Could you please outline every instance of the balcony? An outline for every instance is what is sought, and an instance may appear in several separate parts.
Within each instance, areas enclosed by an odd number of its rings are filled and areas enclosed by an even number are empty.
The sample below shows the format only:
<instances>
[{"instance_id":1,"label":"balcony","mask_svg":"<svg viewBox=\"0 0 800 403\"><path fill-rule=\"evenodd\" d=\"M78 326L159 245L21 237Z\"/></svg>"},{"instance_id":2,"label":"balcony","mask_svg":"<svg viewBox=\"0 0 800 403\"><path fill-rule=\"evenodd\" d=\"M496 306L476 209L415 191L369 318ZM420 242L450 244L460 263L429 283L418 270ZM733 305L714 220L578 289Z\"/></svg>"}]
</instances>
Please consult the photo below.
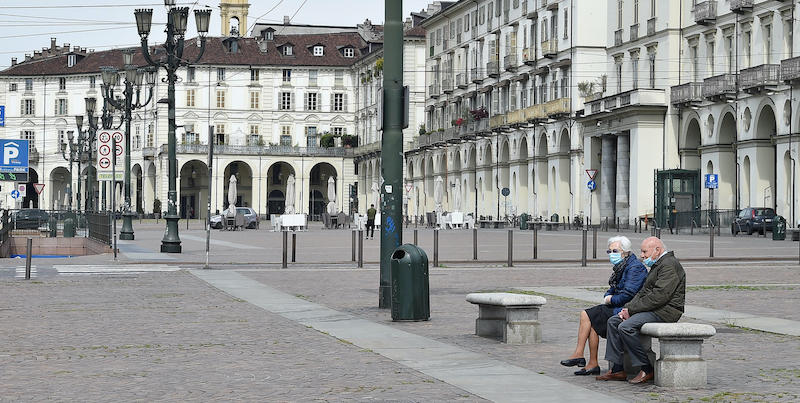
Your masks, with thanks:
<instances>
[{"instance_id":1,"label":"balcony","mask_svg":"<svg viewBox=\"0 0 800 403\"><path fill-rule=\"evenodd\" d=\"M143 146L142 151L143 158L148 159L152 159L155 157L156 151L155 147L144 147Z\"/></svg>"},{"instance_id":2,"label":"balcony","mask_svg":"<svg viewBox=\"0 0 800 403\"><path fill-rule=\"evenodd\" d=\"M694 8L694 19L697 24L706 25L715 23L717 15L717 1L713 0L710 0L697 3Z\"/></svg>"},{"instance_id":3,"label":"balcony","mask_svg":"<svg viewBox=\"0 0 800 403\"><path fill-rule=\"evenodd\" d=\"M611 112L614 109L605 109L604 105L614 105L614 108L619 109L631 107L658 107L665 108L665 91L657 89L636 89L607 97L593 100L585 103L584 116L590 116L596 114Z\"/></svg>"},{"instance_id":4,"label":"balcony","mask_svg":"<svg viewBox=\"0 0 800 403\"><path fill-rule=\"evenodd\" d=\"M456 38L456 43L458 44L462 43L462 35L461 33L457 33Z\"/></svg>"},{"instance_id":5,"label":"balcony","mask_svg":"<svg viewBox=\"0 0 800 403\"><path fill-rule=\"evenodd\" d=\"M40 155L38 151L35 147L31 147L29 150L28 155L28 160L30 164L35 164L39 162L40 156Z\"/></svg>"},{"instance_id":6,"label":"balcony","mask_svg":"<svg viewBox=\"0 0 800 403\"><path fill-rule=\"evenodd\" d=\"M451 79L443 79L442 82L442 91L447 94L449 94L453 92L453 80Z\"/></svg>"},{"instance_id":7,"label":"balcony","mask_svg":"<svg viewBox=\"0 0 800 403\"><path fill-rule=\"evenodd\" d=\"M482 76L477 68L474 68L471 72L471 81L476 84L480 84L483 80Z\"/></svg>"},{"instance_id":8,"label":"balcony","mask_svg":"<svg viewBox=\"0 0 800 403\"><path fill-rule=\"evenodd\" d=\"M781 76L782 80L788 83L795 81L800 79L800 57L795 57L788 59L782 60L781 65Z\"/></svg>"},{"instance_id":9,"label":"balcony","mask_svg":"<svg viewBox=\"0 0 800 403\"><path fill-rule=\"evenodd\" d=\"M630 33L630 40L631 42L636 41L639 39L639 24L637 23L638 24L631 25L629 35Z\"/></svg>"},{"instance_id":10,"label":"balcony","mask_svg":"<svg viewBox=\"0 0 800 403\"><path fill-rule=\"evenodd\" d=\"M226 145L214 145L214 153L221 155L264 155L287 156L315 156L342 157L354 155L355 149L339 147L299 147L278 145L260 146ZM208 145L202 144L177 144L175 152L185 154L199 154L206 155L208 152ZM167 153L167 145L161 145L160 153Z\"/></svg>"},{"instance_id":11,"label":"balcony","mask_svg":"<svg viewBox=\"0 0 800 403\"><path fill-rule=\"evenodd\" d=\"M620 46L623 42L623 30L621 29L614 31L614 42L615 46Z\"/></svg>"},{"instance_id":12,"label":"balcony","mask_svg":"<svg viewBox=\"0 0 800 403\"><path fill-rule=\"evenodd\" d=\"M655 34L656 30L656 17L651 17L647 22L647 35L650 36Z\"/></svg>"},{"instance_id":13,"label":"balcony","mask_svg":"<svg viewBox=\"0 0 800 403\"><path fill-rule=\"evenodd\" d=\"M491 61L487 63L487 75L494 78L499 77L500 74L499 69L499 63L496 61Z\"/></svg>"},{"instance_id":14,"label":"balcony","mask_svg":"<svg viewBox=\"0 0 800 403\"><path fill-rule=\"evenodd\" d=\"M707 99L716 100L727 100L735 97L737 92L737 76L734 74L723 74L705 79L702 85L702 97Z\"/></svg>"},{"instance_id":15,"label":"balcony","mask_svg":"<svg viewBox=\"0 0 800 403\"><path fill-rule=\"evenodd\" d=\"M541 42L541 47L543 56L547 58L553 58L557 56L558 50L558 43L557 39L546 40Z\"/></svg>"},{"instance_id":16,"label":"balcony","mask_svg":"<svg viewBox=\"0 0 800 403\"><path fill-rule=\"evenodd\" d=\"M523 112L525 120L531 123L539 122L547 118L545 111L544 104L536 104L524 109Z\"/></svg>"},{"instance_id":17,"label":"balcony","mask_svg":"<svg viewBox=\"0 0 800 403\"><path fill-rule=\"evenodd\" d=\"M558 0L547 0L547 2L546 9L551 11L554 10L558 10L559 6L558 5Z\"/></svg>"},{"instance_id":18,"label":"balcony","mask_svg":"<svg viewBox=\"0 0 800 403\"><path fill-rule=\"evenodd\" d=\"M751 93L755 93L765 89L765 88L777 86L780 82L780 77L781 65L775 64L766 64L741 70L741 78L740 87L746 92Z\"/></svg>"},{"instance_id":19,"label":"balcony","mask_svg":"<svg viewBox=\"0 0 800 403\"><path fill-rule=\"evenodd\" d=\"M514 71L518 67L517 56L516 54L512 54L504 56L504 67L506 71Z\"/></svg>"},{"instance_id":20,"label":"balcony","mask_svg":"<svg viewBox=\"0 0 800 403\"><path fill-rule=\"evenodd\" d=\"M570 98L560 98L548 102L544 104L544 114L550 118L556 118L568 115L570 114Z\"/></svg>"},{"instance_id":21,"label":"balcony","mask_svg":"<svg viewBox=\"0 0 800 403\"><path fill-rule=\"evenodd\" d=\"M741 14L743 13L752 12L753 8L754 2L753 0L731 0L730 7L732 12Z\"/></svg>"},{"instance_id":22,"label":"balcony","mask_svg":"<svg viewBox=\"0 0 800 403\"><path fill-rule=\"evenodd\" d=\"M534 65L536 62L536 49L533 47L523 48L523 63L527 65Z\"/></svg>"},{"instance_id":23,"label":"balcony","mask_svg":"<svg viewBox=\"0 0 800 403\"><path fill-rule=\"evenodd\" d=\"M437 97L439 94L439 87L438 83L434 83L434 84L429 85L429 96L432 97Z\"/></svg>"},{"instance_id":24,"label":"balcony","mask_svg":"<svg viewBox=\"0 0 800 403\"><path fill-rule=\"evenodd\" d=\"M535 2L537 0L526 0L524 3L522 15L527 18L530 19L538 19L538 11ZM532 3L529 7L528 2Z\"/></svg>"},{"instance_id":25,"label":"balcony","mask_svg":"<svg viewBox=\"0 0 800 403\"><path fill-rule=\"evenodd\" d=\"M602 106L605 111L611 111L617 108L618 106L618 97L614 96L610 97L606 97L603 101Z\"/></svg>"},{"instance_id":26,"label":"balcony","mask_svg":"<svg viewBox=\"0 0 800 403\"><path fill-rule=\"evenodd\" d=\"M704 86L703 83L697 82L691 82L684 84L671 87L671 103L674 105L682 105L699 104L703 99L703 90Z\"/></svg>"},{"instance_id":27,"label":"balcony","mask_svg":"<svg viewBox=\"0 0 800 403\"><path fill-rule=\"evenodd\" d=\"M507 115L506 124L513 126L518 126L527 123L523 109L519 109L514 111L510 111Z\"/></svg>"},{"instance_id":28,"label":"balcony","mask_svg":"<svg viewBox=\"0 0 800 403\"><path fill-rule=\"evenodd\" d=\"M499 129L503 129L507 127L507 116L504 114L498 114L496 115L491 117L490 120L490 127L492 130Z\"/></svg>"},{"instance_id":29,"label":"balcony","mask_svg":"<svg viewBox=\"0 0 800 403\"><path fill-rule=\"evenodd\" d=\"M465 73L460 73L456 75L456 85L457 85L459 89L466 89L468 86L467 78L467 74Z\"/></svg>"}]
</instances>

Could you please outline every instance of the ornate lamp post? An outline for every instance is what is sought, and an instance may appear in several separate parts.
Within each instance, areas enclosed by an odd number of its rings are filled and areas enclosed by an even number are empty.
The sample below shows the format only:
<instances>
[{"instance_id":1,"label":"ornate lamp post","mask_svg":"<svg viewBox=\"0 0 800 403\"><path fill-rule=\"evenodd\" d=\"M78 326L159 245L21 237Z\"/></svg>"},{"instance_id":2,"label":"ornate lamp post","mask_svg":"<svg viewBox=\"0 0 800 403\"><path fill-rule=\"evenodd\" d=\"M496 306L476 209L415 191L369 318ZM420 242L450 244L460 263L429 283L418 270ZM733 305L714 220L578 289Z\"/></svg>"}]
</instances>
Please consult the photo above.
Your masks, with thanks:
<instances>
[{"instance_id":1,"label":"ornate lamp post","mask_svg":"<svg viewBox=\"0 0 800 403\"><path fill-rule=\"evenodd\" d=\"M86 112L88 116L87 120L88 124L86 130L83 129L84 115L79 115L75 116L78 133L78 145L79 155L88 154L88 160L89 170L87 170L86 183L87 195L85 209L87 211L94 211L92 182L90 179L91 168L93 164L92 152L98 123L98 117L94 116L96 104L96 99L87 97L85 100ZM80 179L78 183L77 206L79 211L81 208L81 202ZM79 157L78 161L79 179L81 174L81 160Z\"/></svg>"},{"instance_id":2,"label":"ornate lamp post","mask_svg":"<svg viewBox=\"0 0 800 403\"><path fill-rule=\"evenodd\" d=\"M195 63L200 60L204 52L206 43L205 37L208 31L211 9L195 10L195 15L197 30L200 36L200 49L194 61L188 62L183 59L184 47L184 36L186 31L189 7L175 7L175 0L164 0L165 5L168 9L168 15L166 27L167 40L163 45L164 55L160 60L154 61L150 54L147 39L151 28L152 16L152 9L136 9L135 14L138 32L141 38L141 47L144 58L151 66L164 68L167 73L166 80L168 84L168 163L169 167L168 208L165 218L167 222L165 234L162 240L161 252L172 253L181 253L181 243L178 232L177 195L177 176L175 102L175 83L177 79L176 72L180 67Z\"/></svg>"},{"instance_id":3,"label":"ornate lamp post","mask_svg":"<svg viewBox=\"0 0 800 403\"><path fill-rule=\"evenodd\" d=\"M72 212L72 194L73 162L78 162L78 175L80 176L80 157L82 153L81 147L80 149L81 143L80 137L77 144L75 141L74 132L73 130L67 131L68 137L68 142L64 142L61 138L60 149L62 157L63 159L69 162L70 182L67 191L69 197L68 210ZM80 177L77 183L78 183L78 195L80 195ZM80 209L80 203L78 203L78 209ZM67 148L69 149L69 153L67 154Z\"/></svg>"},{"instance_id":4,"label":"ornate lamp post","mask_svg":"<svg viewBox=\"0 0 800 403\"><path fill-rule=\"evenodd\" d=\"M132 110L141 108L148 104L152 99L155 76L144 69L137 69L133 64L133 57L136 50L127 50L122 53L125 69L124 91L123 89L124 100L114 98L114 89L117 77L117 71L112 68L104 69L102 75L104 85L102 89L104 99L115 108L124 112L123 120L125 124L124 188L123 224L120 233L120 240L134 240L134 233L132 225L131 198L131 167L130 146ZM145 75L147 77L149 92L146 101L142 102L141 90ZM134 101L134 92L136 96Z\"/></svg>"}]
</instances>

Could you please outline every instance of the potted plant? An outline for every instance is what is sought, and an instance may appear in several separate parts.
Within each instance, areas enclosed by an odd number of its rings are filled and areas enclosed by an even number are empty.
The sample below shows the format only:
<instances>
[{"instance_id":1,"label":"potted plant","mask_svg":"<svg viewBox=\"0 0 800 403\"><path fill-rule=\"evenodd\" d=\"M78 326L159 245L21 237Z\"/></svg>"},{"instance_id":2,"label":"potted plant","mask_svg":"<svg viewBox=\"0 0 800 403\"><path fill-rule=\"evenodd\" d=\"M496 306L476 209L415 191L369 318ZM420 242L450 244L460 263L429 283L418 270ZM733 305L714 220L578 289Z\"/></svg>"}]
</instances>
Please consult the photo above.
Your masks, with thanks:
<instances>
[{"instance_id":1,"label":"potted plant","mask_svg":"<svg viewBox=\"0 0 800 403\"><path fill-rule=\"evenodd\" d=\"M424 123L419 126L418 134L421 135L426 135L427 133Z\"/></svg>"},{"instance_id":2,"label":"potted plant","mask_svg":"<svg viewBox=\"0 0 800 403\"><path fill-rule=\"evenodd\" d=\"M320 138L320 147L327 148L334 147L335 139L334 140L334 135L328 132L324 132Z\"/></svg>"},{"instance_id":3,"label":"potted plant","mask_svg":"<svg viewBox=\"0 0 800 403\"><path fill-rule=\"evenodd\" d=\"M341 137L342 141L342 145L346 148L357 147L358 145L358 137L354 135L349 135L345 134Z\"/></svg>"}]
</instances>

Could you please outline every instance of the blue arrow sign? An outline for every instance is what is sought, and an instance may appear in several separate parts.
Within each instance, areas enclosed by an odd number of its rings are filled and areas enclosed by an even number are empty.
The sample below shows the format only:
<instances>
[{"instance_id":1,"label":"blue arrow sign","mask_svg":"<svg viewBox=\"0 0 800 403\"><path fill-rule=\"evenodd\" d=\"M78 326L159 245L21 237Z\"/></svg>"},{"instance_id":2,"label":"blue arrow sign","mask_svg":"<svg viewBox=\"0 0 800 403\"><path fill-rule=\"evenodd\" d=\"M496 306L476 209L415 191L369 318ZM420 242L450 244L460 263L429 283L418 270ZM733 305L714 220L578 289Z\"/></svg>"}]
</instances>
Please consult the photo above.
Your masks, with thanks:
<instances>
[{"instance_id":1,"label":"blue arrow sign","mask_svg":"<svg viewBox=\"0 0 800 403\"><path fill-rule=\"evenodd\" d=\"M587 188L591 191L593 191L595 190L597 186L595 181L594 180L590 180L587 184Z\"/></svg>"},{"instance_id":2,"label":"blue arrow sign","mask_svg":"<svg viewBox=\"0 0 800 403\"><path fill-rule=\"evenodd\" d=\"M29 156L28 152L29 148L29 144L28 140L12 140L7 139L3 140L0 140L0 172L23 173L27 173L29 165Z\"/></svg>"},{"instance_id":3,"label":"blue arrow sign","mask_svg":"<svg viewBox=\"0 0 800 403\"><path fill-rule=\"evenodd\" d=\"M20 192L16 189L15 189L11 191L11 197L14 199L18 199L20 196Z\"/></svg>"}]
</instances>

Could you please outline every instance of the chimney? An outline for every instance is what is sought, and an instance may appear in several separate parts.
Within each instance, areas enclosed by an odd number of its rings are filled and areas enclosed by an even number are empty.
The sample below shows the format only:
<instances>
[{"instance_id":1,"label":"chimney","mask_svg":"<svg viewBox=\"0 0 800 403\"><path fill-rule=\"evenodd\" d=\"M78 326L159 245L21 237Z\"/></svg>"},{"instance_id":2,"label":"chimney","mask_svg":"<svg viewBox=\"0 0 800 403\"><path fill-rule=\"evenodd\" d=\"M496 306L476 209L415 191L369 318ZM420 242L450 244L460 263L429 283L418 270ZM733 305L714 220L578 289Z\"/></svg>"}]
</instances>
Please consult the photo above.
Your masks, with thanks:
<instances>
[{"instance_id":1,"label":"chimney","mask_svg":"<svg viewBox=\"0 0 800 403\"><path fill-rule=\"evenodd\" d=\"M17 59L18 58L14 57L12 58L11 59L11 65L14 66L17 64Z\"/></svg>"},{"instance_id":2,"label":"chimney","mask_svg":"<svg viewBox=\"0 0 800 403\"><path fill-rule=\"evenodd\" d=\"M73 52L77 53L80 52L81 48L78 46L74 46L73 48Z\"/></svg>"},{"instance_id":3,"label":"chimney","mask_svg":"<svg viewBox=\"0 0 800 403\"><path fill-rule=\"evenodd\" d=\"M291 21L289 16L284 16L283 21L284 25L290 25L290 23Z\"/></svg>"},{"instance_id":4,"label":"chimney","mask_svg":"<svg viewBox=\"0 0 800 403\"><path fill-rule=\"evenodd\" d=\"M25 60L26 62L31 60L32 58L33 57L29 54L25 54Z\"/></svg>"},{"instance_id":5,"label":"chimney","mask_svg":"<svg viewBox=\"0 0 800 403\"><path fill-rule=\"evenodd\" d=\"M63 48L67 50L67 52L70 48L70 43L64 43Z\"/></svg>"},{"instance_id":6,"label":"chimney","mask_svg":"<svg viewBox=\"0 0 800 403\"><path fill-rule=\"evenodd\" d=\"M50 39L51 43L51 47L50 45L51 50L55 51L57 46L56 43L56 39L55 37L51 37Z\"/></svg>"}]
</instances>

